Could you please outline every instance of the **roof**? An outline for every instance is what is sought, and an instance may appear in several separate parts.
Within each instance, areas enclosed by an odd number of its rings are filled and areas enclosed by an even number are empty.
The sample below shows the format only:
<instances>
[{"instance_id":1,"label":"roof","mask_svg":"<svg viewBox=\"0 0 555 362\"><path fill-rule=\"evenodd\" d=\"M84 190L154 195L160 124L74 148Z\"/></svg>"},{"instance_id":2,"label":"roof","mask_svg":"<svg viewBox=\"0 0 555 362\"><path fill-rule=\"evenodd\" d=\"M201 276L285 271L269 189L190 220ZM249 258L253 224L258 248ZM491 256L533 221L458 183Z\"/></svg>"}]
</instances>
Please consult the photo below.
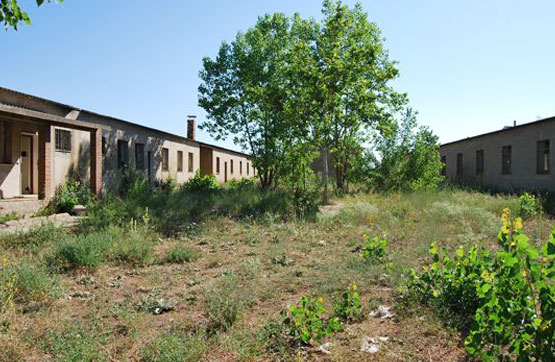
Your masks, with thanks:
<instances>
[{"instance_id":1,"label":"roof","mask_svg":"<svg viewBox=\"0 0 555 362\"><path fill-rule=\"evenodd\" d=\"M195 140L192 140L186 137L168 132L134 123L129 121L106 115L59 102L36 96L0 86L0 91L6 91L41 101L49 103L53 105L68 108L93 115L143 129L150 132L157 133L164 136L178 139L183 142L195 143L201 146L208 147L219 150L244 156L250 157L250 155L248 154L219 146L206 143ZM0 104L24 109L28 108L1 102L0 100ZM28 109L28 110L36 112L36 110ZM92 123L94 122L82 121L88 123Z\"/></svg>"},{"instance_id":2,"label":"roof","mask_svg":"<svg viewBox=\"0 0 555 362\"><path fill-rule=\"evenodd\" d=\"M503 129L482 134L451 142L446 143L441 145L440 147L451 145L468 141L497 134L506 133L517 131L527 127L534 126L539 124L551 122L555 121L555 116L531 122L526 123L519 125L508 127L503 128Z\"/></svg>"}]
</instances>

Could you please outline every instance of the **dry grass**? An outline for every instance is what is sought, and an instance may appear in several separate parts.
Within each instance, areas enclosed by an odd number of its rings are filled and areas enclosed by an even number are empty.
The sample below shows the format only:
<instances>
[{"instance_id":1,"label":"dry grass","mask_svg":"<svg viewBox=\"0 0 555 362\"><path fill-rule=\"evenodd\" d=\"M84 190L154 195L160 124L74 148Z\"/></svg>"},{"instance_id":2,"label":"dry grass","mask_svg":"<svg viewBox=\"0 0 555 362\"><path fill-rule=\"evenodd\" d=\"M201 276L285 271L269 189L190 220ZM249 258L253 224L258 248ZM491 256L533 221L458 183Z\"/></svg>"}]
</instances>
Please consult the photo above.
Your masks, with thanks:
<instances>
[{"instance_id":1,"label":"dry grass","mask_svg":"<svg viewBox=\"0 0 555 362\"><path fill-rule=\"evenodd\" d=\"M438 194L416 195L356 195L339 200L342 208L319 215L316 221L275 222L271 220L249 221L218 217L204 222L189 236L151 241L155 253L144 263L117 263L108 259L95 270L79 269L55 273L62 293L39 305L17 304L12 311L0 316L0 361L23 360L36 361L49 360L70 361L93 360L195 360L226 361L249 360L322 360L345 361L357 360L406 361L415 360L456 361L464 358L460 332L449 328L432 313L415 305L406 310L396 310L397 318L382 320L368 317L368 312L381 304L399 306L396 288L403 283L403 268L419 266L425 261L429 242L438 241L449 248L477 242L492 245L499 225L498 216L504 207L516 207L514 199L459 192L443 192ZM316 346L270 352L263 331L271 320L279 320L280 311L297 302L302 295L320 295L330 298L353 282L357 284L362 297L365 318L360 322L347 325L343 331L320 342L332 342L331 355L323 355ZM362 241L363 234L380 235L385 232L389 237L388 263L374 266L359 258L354 250ZM379 354L369 355L359 351L363 336L389 337L390 341ZM179 301L174 310L158 315L137 307L161 299ZM538 216L528 223L529 233L537 238L546 236L553 220ZM15 263L24 256L27 249L1 244L0 255L7 255L10 262ZM184 248L194 250L195 258L177 258L178 263L171 263L167 252ZM34 263L45 263L45 256L56 247L47 243L33 253Z\"/></svg>"}]
</instances>

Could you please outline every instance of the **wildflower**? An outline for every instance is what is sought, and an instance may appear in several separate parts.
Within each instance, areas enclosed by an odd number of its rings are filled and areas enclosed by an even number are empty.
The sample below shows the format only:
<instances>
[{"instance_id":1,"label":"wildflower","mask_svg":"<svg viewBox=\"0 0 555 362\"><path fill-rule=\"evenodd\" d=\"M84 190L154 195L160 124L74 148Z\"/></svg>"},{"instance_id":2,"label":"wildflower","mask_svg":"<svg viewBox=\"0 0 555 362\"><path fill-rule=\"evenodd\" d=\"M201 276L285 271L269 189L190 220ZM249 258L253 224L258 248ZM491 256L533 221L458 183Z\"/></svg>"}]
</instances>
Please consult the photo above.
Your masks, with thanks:
<instances>
[{"instance_id":1,"label":"wildflower","mask_svg":"<svg viewBox=\"0 0 555 362\"><path fill-rule=\"evenodd\" d=\"M5 268L7 264L7 260L5 257L1 259L2 268Z\"/></svg>"},{"instance_id":2,"label":"wildflower","mask_svg":"<svg viewBox=\"0 0 555 362\"><path fill-rule=\"evenodd\" d=\"M517 232L522 230L523 226L522 220L520 217L516 219L514 223L514 228Z\"/></svg>"}]
</instances>

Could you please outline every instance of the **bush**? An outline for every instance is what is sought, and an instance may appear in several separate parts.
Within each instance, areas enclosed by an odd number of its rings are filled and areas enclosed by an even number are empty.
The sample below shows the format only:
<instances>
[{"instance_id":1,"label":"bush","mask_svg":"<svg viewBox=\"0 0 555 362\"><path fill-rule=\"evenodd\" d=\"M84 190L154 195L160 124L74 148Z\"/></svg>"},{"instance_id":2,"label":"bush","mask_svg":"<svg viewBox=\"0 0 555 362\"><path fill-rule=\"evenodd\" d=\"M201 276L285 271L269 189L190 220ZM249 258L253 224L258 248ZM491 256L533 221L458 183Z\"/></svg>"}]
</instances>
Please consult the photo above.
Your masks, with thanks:
<instances>
[{"instance_id":1,"label":"bush","mask_svg":"<svg viewBox=\"0 0 555 362\"><path fill-rule=\"evenodd\" d=\"M75 206L80 204L86 206L92 205L94 198L90 190L86 185L82 184L78 181L70 180L59 186L56 192L53 202L55 211L59 213L66 212L68 213L72 211Z\"/></svg>"},{"instance_id":2,"label":"bush","mask_svg":"<svg viewBox=\"0 0 555 362\"><path fill-rule=\"evenodd\" d=\"M176 245L168 250L167 255L166 261L170 263L180 263L191 262L196 260L200 258L200 252L198 249L181 245Z\"/></svg>"},{"instance_id":3,"label":"bush","mask_svg":"<svg viewBox=\"0 0 555 362\"><path fill-rule=\"evenodd\" d=\"M182 186L184 191L194 193L208 193L216 191L220 188L218 183L216 177L212 175L202 175L198 170L194 177L189 180Z\"/></svg>"},{"instance_id":4,"label":"bush","mask_svg":"<svg viewBox=\"0 0 555 362\"><path fill-rule=\"evenodd\" d=\"M385 259L386 255L386 250L388 242L384 234L381 238L377 236L373 238L365 234L365 243L361 248L360 257L373 263L380 263Z\"/></svg>"},{"instance_id":5,"label":"bush","mask_svg":"<svg viewBox=\"0 0 555 362\"><path fill-rule=\"evenodd\" d=\"M252 178L244 178L239 180L233 179L231 180L229 184L229 188L232 190L242 190L254 187L256 184L256 179Z\"/></svg>"},{"instance_id":6,"label":"bush","mask_svg":"<svg viewBox=\"0 0 555 362\"><path fill-rule=\"evenodd\" d=\"M138 266L142 266L147 264L153 259L154 251L154 245L152 241L148 240L149 239L145 232L137 231L132 231L124 235L118 236L110 251L109 259L116 262Z\"/></svg>"},{"instance_id":7,"label":"bush","mask_svg":"<svg viewBox=\"0 0 555 362\"><path fill-rule=\"evenodd\" d=\"M465 346L470 355L486 360L550 360L555 353L555 280L555 228L551 234L550 239L539 248L531 245L529 239L522 231L522 222L520 218L512 221L510 210L505 210L502 217L503 226L498 236L500 250L493 254L475 247L466 252L462 248L458 249L453 260L437 249L437 245L432 245L431 252L433 259L432 264L420 274L413 271L408 288L420 296L421 300L434 306L470 317L474 314L472 327L468 336L465 340Z\"/></svg>"},{"instance_id":8,"label":"bush","mask_svg":"<svg viewBox=\"0 0 555 362\"><path fill-rule=\"evenodd\" d=\"M16 301L24 303L35 302L43 302L57 295L58 289L56 280L52 278L44 267L39 267L28 263L25 263L18 266L17 271L17 292Z\"/></svg>"},{"instance_id":9,"label":"bush","mask_svg":"<svg viewBox=\"0 0 555 362\"><path fill-rule=\"evenodd\" d=\"M531 194L527 193L523 193L518 199L519 203L520 211L519 213L521 217L526 218L532 217L536 215L542 211L541 201L535 196Z\"/></svg>"},{"instance_id":10,"label":"bush","mask_svg":"<svg viewBox=\"0 0 555 362\"><path fill-rule=\"evenodd\" d=\"M110 248L113 242L112 237L109 233L104 232L84 235L78 235L73 238L67 238L58 245L55 250L53 255L49 259L49 263L53 266L64 270L82 268L92 270L96 268L105 261Z\"/></svg>"},{"instance_id":11,"label":"bush","mask_svg":"<svg viewBox=\"0 0 555 362\"><path fill-rule=\"evenodd\" d=\"M200 336L187 334L179 332L174 332L158 336L155 340L148 344L141 354L141 360L147 362L160 362L165 361L169 362L178 361L199 361L207 350L206 341Z\"/></svg>"}]
</instances>

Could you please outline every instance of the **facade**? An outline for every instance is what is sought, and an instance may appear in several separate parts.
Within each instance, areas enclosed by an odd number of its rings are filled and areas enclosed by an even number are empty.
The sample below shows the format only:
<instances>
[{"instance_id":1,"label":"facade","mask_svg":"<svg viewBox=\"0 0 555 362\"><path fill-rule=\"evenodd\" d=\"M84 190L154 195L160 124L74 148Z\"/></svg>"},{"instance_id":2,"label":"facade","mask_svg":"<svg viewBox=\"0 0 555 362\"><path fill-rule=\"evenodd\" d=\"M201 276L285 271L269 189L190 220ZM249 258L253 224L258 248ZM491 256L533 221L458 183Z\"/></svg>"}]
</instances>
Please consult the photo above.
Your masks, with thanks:
<instances>
[{"instance_id":1,"label":"facade","mask_svg":"<svg viewBox=\"0 0 555 362\"><path fill-rule=\"evenodd\" d=\"M255 176L249 155L200 142L195 139L195 116L189 116L187 123L187 136L183 137L107 116L0 87L0 199L30 198L34 195L40 199L48 200L55 194L56 188L72 177L87 183L95 194L117 189L126 170L135 170L154 182L171 178L182 184L192 177L197 171L217 177L218 181L222 182Z\"/></svg>"},{"instance_id":2,"label":"facade","mask_svg":"<svg viewBox=\"0 0 555 362\"><path fill-rule=\"evenodd\" d=\"M555 173L552 169L553 147L555 140L555 117L534 122L511 127L506 127L501 130L442 145L440 149L441 158L446 167L442 171L448 183L463 184L498 191L506 192L523 190L555 192Z\"/></svg>"}]
</instances>

